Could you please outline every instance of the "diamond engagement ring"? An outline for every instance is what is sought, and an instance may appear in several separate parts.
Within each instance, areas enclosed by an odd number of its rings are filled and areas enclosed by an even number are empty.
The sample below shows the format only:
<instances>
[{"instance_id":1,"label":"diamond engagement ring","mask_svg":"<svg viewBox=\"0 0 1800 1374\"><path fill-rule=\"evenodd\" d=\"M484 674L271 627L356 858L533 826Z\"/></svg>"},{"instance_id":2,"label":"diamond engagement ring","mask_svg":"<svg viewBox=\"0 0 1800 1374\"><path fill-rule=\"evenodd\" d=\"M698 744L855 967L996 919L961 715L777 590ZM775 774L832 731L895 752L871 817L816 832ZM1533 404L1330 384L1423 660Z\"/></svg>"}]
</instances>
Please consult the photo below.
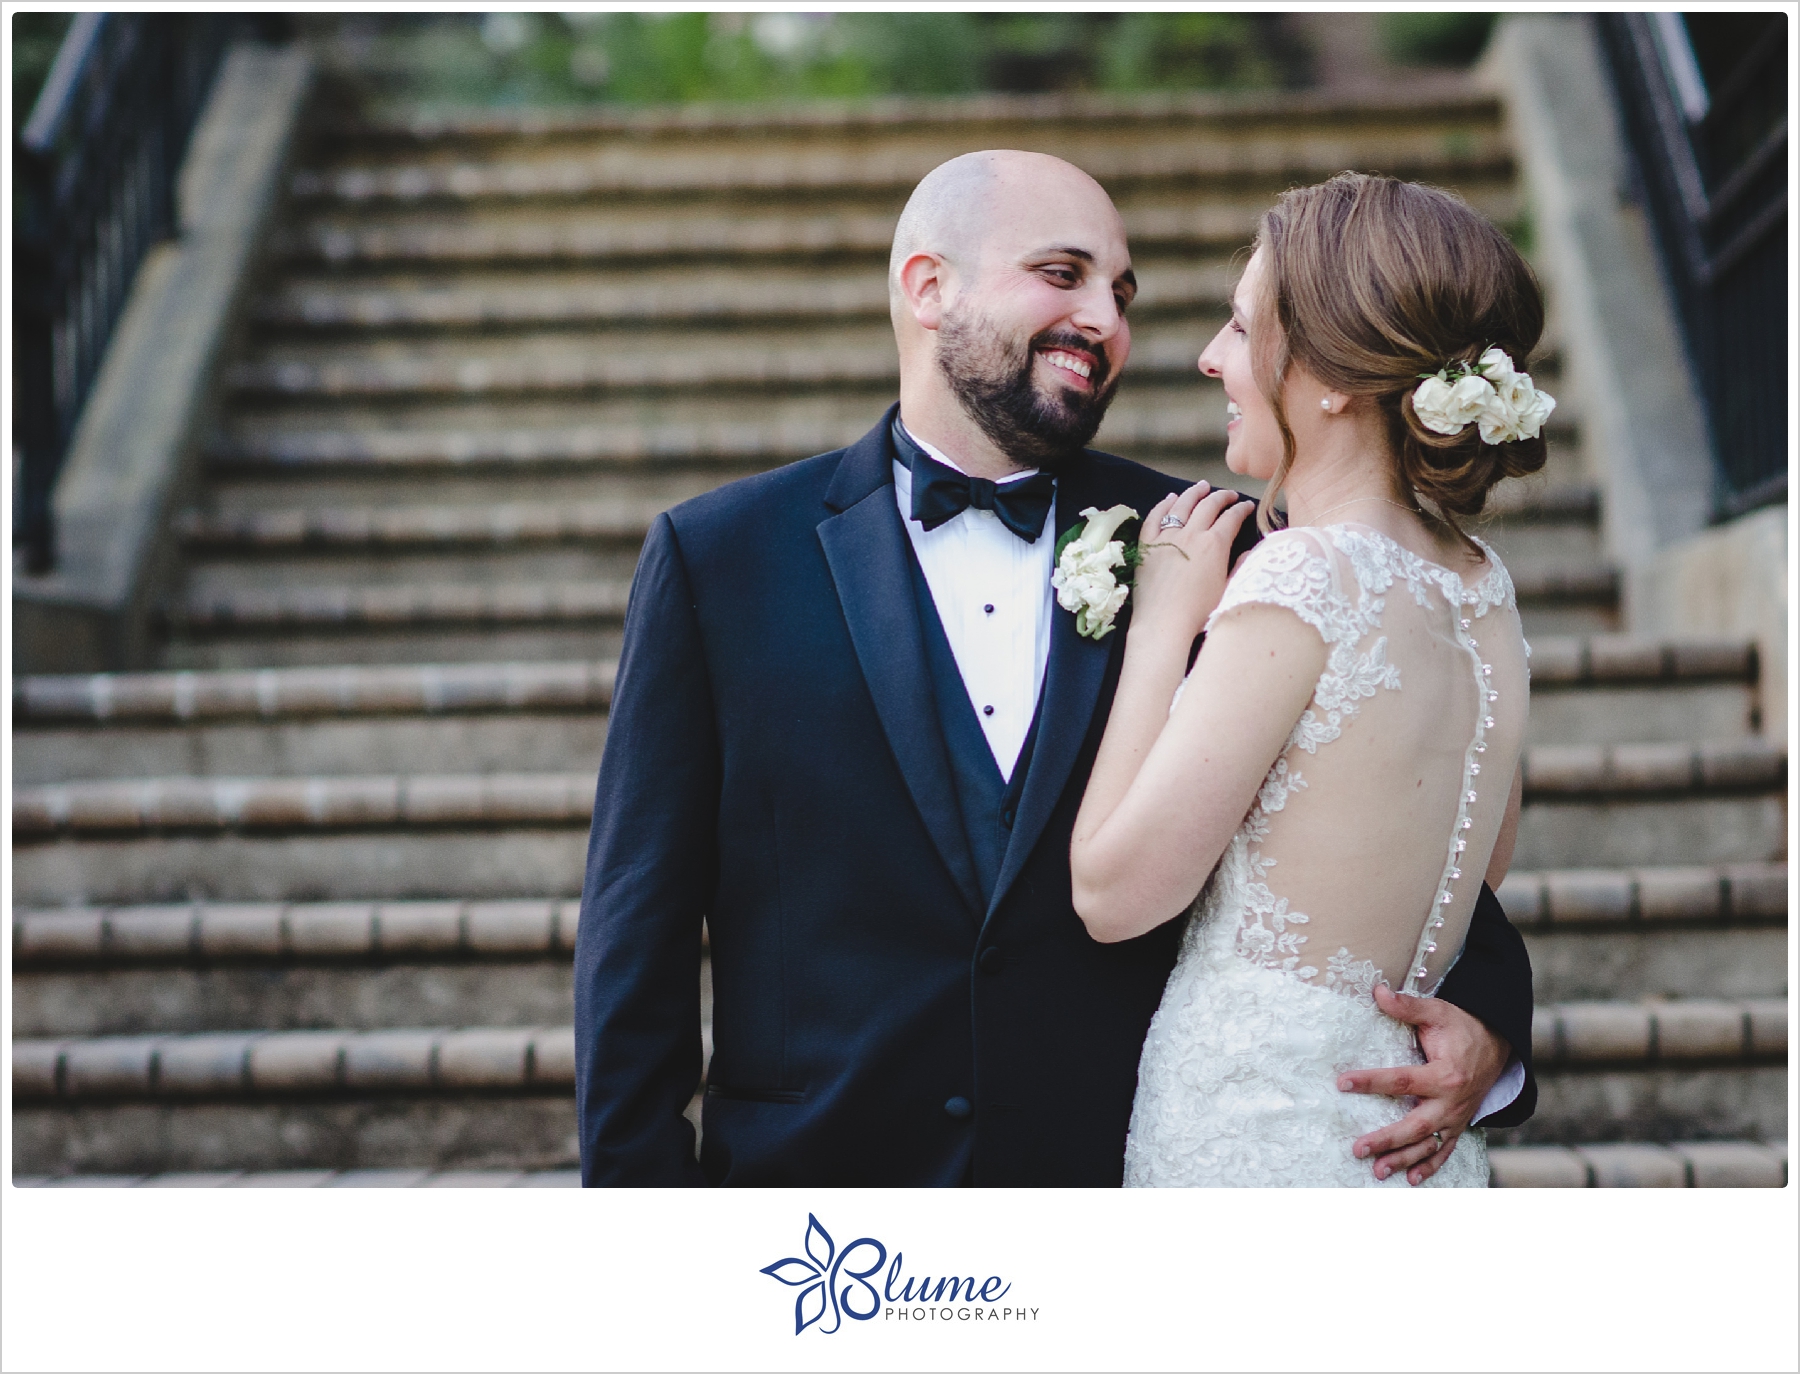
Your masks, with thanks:
<instances>
[{"instance_id":1,"label":"diamond engagement ring","mask_svg":"<svg viewBox=\"0 0 1800 1374\"><path fill-rule=\"evenodd\" d=\"M1182 528L1185 522L1171 513L1162 517L1158 529Z\"/></svg>"},{"instance_id":2,"label":"diamond engagement ring","mask_svg":"<svg viewBox=\"0 0 1800 1374\"><path fill-rule=\"evenodd\" d=\"M1439 1149L1442 1149L1445 1144L1441 1131L1434 1130L1431 1134L1435 1140Z\"/></svg>"}]
</instances>

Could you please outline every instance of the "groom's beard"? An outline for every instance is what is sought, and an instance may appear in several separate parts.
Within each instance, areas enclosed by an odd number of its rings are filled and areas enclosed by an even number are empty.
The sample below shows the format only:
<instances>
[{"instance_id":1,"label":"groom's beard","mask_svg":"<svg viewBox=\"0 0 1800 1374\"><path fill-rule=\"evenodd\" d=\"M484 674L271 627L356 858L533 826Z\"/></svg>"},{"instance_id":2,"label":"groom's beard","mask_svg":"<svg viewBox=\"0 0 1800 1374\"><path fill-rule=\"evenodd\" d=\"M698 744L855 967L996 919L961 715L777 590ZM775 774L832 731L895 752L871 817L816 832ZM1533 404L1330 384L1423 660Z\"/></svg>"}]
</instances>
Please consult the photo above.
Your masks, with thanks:
<instances>
[{"instance_id":1,"label":"groom's beard","mask_svg":"<svg viewBox=\"0 0 1800 1374\"><path fill-rule=\"evenodd\" d=\"M1054 472L1064 467L1093 438L1118 385L1107 357L1082 336L1066 330L1050 330L1027 340L1008 340L985 316L967 311L945 313L938 332L938 363L959 403L1000 451L1019 463ZM1081 356L1093 358L1092 391L1086 394L1060 386L1047 394L1033 382L1033 365L1038 350L1061 346L1071 348Z\"/></svg>"}]
</instances>

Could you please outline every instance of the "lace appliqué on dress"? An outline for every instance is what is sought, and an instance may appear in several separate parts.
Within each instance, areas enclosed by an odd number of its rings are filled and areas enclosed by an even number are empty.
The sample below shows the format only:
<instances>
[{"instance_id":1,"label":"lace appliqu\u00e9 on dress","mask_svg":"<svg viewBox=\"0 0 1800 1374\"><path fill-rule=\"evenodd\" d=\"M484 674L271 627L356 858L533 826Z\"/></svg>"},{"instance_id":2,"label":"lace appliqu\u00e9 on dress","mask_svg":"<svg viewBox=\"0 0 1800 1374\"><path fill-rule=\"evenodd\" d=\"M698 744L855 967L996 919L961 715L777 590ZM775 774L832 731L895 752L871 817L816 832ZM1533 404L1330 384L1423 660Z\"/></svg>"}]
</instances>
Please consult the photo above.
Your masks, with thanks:
<instances>
[{"instance_id":1,"label":"lace appliqu\u00e9 on dress","mask_svg":"<svg viewBox=\"0 0 1800 1374\"><path fill-rule=\"evenodd\" d=\"M1310 921L1267 887L1266 876L1275 863L1254 846L1268 834L1268 815L1284 809L1290 792L1305 787L1304 778L1287 760L1294 748L1310 754L1339 738L1364 701L1383 689L1400 690L1400 670L1386 660L1387 637L1378 637L1366 652L1358 653L1359 642L1378 625L1386 603L1381 595L1395 580L1387 566L1370 561L1366 567L1353 562L1360 584L1354 600L1336 583L1329 559L1301 532L1271 535L1246 556L1207 623L1208 630L1228 610L1247 604L1274 604L1289 610L1321 633L1330 651L1310 704L1292 730L1284 750L1271 769L1232 847L1241 847L1240 861L1245 877L1236 949L1249 962L1311 980L1319 974L1316 966L1300 963L1307 937L1289 929ZM1323 985L1345 994L1367 996L1384 975L1371 961L1353 961L1346 949L1329 959Z\"/></svg>"}]
</instances>

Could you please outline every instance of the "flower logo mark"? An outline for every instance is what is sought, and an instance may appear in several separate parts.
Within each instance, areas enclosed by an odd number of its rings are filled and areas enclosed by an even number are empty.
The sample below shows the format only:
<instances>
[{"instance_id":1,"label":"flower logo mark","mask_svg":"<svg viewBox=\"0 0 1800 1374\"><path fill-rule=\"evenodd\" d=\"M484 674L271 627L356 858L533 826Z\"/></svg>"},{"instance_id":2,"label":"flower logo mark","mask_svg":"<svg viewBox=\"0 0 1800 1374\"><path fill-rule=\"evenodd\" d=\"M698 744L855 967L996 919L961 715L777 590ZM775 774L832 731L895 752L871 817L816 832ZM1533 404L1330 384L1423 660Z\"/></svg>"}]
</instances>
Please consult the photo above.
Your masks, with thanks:
<instances>
[{"instance_id":1,"label":"flower logo mark","mask_svg":"<svg viewBox=\"0 0 1800 1374\"><path fill-rule=\"evenodd\" d=\"M785 1285L800 1289L795 1302L795 1335L829 1317L829 1325L818 1325L822 1334L836 1333L845 1316L857 1321L871 1320L880 1309L880 1296L868 1279L880 1270L887 1258L885 1246L870 1237L852 1241L839 1253L832 1239L814 1215L809 1213L802 1256L785 1258L759 1270ZM859 1263L872 1253L874 1257L863 1268L852 1267L852 1257ZM858 1310L855 1303L866 1292L866 1310ZM840 1285L839 1279L854 1280Z\"/></svg>"}]
</instances>

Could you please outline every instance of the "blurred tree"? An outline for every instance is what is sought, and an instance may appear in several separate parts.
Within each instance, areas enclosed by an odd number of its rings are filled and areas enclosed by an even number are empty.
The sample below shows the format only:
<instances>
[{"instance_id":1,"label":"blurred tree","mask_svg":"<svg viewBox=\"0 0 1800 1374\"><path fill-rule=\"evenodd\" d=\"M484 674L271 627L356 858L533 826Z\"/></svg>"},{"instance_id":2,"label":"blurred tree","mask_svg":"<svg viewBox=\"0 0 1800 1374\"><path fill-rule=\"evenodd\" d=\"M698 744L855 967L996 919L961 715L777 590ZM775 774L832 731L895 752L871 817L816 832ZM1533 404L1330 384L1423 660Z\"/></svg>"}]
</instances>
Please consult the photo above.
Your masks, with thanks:
<instances>
[{"instance_id":1,"label":"blurred tree","mask_svg":"<svg viewBox=\"0 0 1800 1374\"><path fill-rule=\"evenodd\" d=\"M1380 30L1389 58L1399 65L1432 65L1465 66L1475 61L1483 49L1497 17L1494 13L1460 12L1445 13L1394 11L1381 15Z\"/></svg>"},{"instance_id":2,"label":"blurred tree","mask_svg":"<svg viewBox=\"0 0 1800 1374\"><path fill-rule=\"evenodd\" d=\"M383 95L426 103L551 104L582 102L750 101L795 98L1082 90L1131 91L1236 88L1297 84L1305 75L1305 55L1277 16L1236 14L902 13L650 13L616 12L361 17L341 22Z\"/></svg>"},{"instance_id":3,"label":"blurred tree","mask_svg":"<svg viewBox=\"0 0 1800 1374\"><path fill-rule=\"evenodd\" d=\"M1306 54L1279 23L1279 16L1204 12L1137 12L1117 15L1099 50L1101 86L1116 91L1206 89L1299 85L1306 73Z\"/></svg>"},{"instance_id":4,"label":"blurred tree","mask_svg":"<svg viewBox=\"0 0 1800 1374\"><path fill-rule=\"evenodd\" d=\"M17 138L27 120L73 16L69 14L37 13L16 13L12 16L13 136Z\"/></svg>"}]
</instances>

